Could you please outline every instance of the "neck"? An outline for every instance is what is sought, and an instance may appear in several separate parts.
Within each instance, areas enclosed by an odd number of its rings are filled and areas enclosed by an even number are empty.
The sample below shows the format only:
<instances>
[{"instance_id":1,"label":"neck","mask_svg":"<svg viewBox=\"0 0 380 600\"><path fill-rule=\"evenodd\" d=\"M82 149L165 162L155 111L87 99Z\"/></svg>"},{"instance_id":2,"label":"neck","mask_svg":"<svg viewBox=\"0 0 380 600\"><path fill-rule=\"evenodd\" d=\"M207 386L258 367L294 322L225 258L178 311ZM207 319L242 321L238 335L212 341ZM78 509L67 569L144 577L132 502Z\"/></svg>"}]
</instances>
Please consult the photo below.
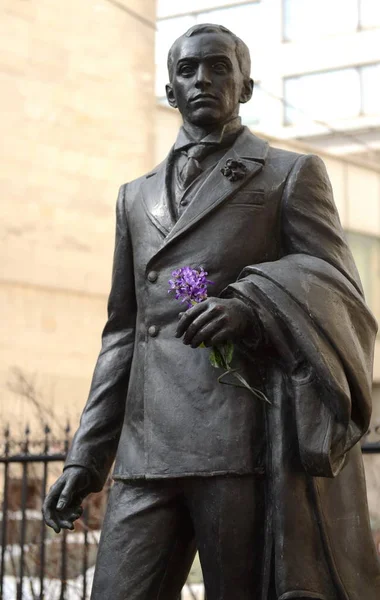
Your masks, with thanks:
<instances>
[{"instance_id":1,"label":"neck","mask_svg":"<svg viewBox=\"0 0 380 600\"><path fill-rule=\"evenodd\" d=\"M212 133L220 132L220 136L222 137L225 126L230 122L235 119L239 115L234 115L222 123L206 125L199 126L190 122L186 120L183 120L183 126L188 135L193 139L197 141L201 140L208 135Z\"/></svg>"}]
</instances>

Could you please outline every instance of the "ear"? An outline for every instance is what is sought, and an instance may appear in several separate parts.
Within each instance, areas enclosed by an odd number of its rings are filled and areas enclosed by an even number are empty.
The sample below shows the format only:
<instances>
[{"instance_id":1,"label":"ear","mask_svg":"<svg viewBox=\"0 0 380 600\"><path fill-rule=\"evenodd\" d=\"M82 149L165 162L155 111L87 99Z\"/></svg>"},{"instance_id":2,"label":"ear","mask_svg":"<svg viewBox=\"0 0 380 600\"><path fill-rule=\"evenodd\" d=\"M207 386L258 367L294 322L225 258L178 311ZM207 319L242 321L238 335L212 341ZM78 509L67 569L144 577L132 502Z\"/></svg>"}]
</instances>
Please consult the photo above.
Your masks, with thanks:
<instances>
[{"instance_id":1,"label":"ear","mask_svg":"<svg viewBox=\"0 0 380 600\"><path fill-rule=\"evenodd\" d=\"M241 95L239 101L241 103L245 103L249 101L251 99L254 87L254 81L251 79L249 79L244 81Z\"/></svg>"},{"instance_id":2,"label":"ear","mask_svg":"<svg viewBox=\"0 0 380 600\"><path fill-rule=\"evenodd\" d=\"M171 84L167 84L165 88L166 90L166 95L169 105L173 108L177 108L177 103L174 94L173 89Z\"/></svg>"}]
</instances>

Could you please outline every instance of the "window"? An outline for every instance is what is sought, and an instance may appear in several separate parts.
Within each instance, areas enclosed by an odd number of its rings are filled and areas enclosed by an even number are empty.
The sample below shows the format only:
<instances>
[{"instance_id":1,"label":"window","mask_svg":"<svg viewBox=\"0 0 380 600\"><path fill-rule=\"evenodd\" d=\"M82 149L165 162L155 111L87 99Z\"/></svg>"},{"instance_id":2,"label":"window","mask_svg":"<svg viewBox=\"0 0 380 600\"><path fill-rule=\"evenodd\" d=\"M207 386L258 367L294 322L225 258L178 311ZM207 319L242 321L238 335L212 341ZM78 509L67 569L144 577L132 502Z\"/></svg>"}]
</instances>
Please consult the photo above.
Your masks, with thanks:
<instances>
[{"instance_id":1,"label":"window","mask_svg":"<svg viewBox=\"0 0 380 600\"><path fill-rule=\"evenodd\" d=\"M349 68L307 75L285 79L284 84L285 110L285 125L306 125L313 121L326 121L356 117L362 115L380 114L380 64Z\"/></svg>"},{"instance_id":2,"label":"window","mask_svg":"<svg viewBox=\"0 0 380 600\"><path fill-rule=\"evenodd\" d=\"M380 0L283 0L283 19L284 39L288 41L296 41L313 37L322 37L353 32L359 29L363 29L380 27Z\"/></svg>"},{"instance_id":3,"label":"window","mask_svg":"<svg viewBox=\"0 0 380 600\"><path fill-rule=\"evenodd\" d=\"M367 115L379 114L380 110L380 64L368 66L361 68L362 98L362 112Z\"/></svg>"},{"instance_id":4,"label":"window","mask_svg":"<svg viewBox=\"0 0 380 600\"><path fill-rule=\"evenodd\" d=\"M284 38L289 41L295 41L312 37L322 37L330 35L352 32L357 30L359 18L359 11L358 0L283 0L283 16Z\"/></svg>"},{"instance_id":5,"label":"window","mask_svg":"<svg viewBox=\"0 0 380 600\"><path fill-rule=\"evenodd\" d=\"M363 28L367 28L380 27L380 4L379 0L359 0L360 8L360 26Z\"/></svg>"},{"instance_id":6,"label":"window","mask_svg":"<svg viewBox=\"0 0 380 600\"><path fill-rule=\"evenodd\" d=\"M374 236L370 236L350 231L346 233L347 240L353 254L361 279L367 303L373 312L376 319L380 319L380 238Z\"/></svg>"},{"instance_id":7,"label":"window","mask_svg":"<svg viewBox=\"0 0 380 600\"><path fill-rule=\"evenodd\" d=\"M359 115L361 108L360 85L360 77L356 69L345 69L343 70L302 76L285 80L285 125L291 125L306 124L313 120L323 121L336 118L347 118Z\"/></svg>"}]
</instances>

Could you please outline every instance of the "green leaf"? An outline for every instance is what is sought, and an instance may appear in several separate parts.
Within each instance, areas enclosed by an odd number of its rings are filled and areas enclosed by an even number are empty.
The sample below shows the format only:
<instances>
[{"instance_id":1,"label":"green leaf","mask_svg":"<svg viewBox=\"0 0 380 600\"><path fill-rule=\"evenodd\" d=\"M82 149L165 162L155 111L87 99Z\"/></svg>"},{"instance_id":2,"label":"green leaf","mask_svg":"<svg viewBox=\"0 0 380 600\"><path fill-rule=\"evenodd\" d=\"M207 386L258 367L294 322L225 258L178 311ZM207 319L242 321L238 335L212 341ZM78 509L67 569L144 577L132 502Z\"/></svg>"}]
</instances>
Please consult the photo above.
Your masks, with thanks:
<instances>
[{"instance_id":1,"label":"green leaf","mask_svg":"<svg viewBox=\"0 0 380 600\"><path fill-rule=\"evenodd\" d=\"M226 369L229 366L232 360L234 351L234 344L230 341L226 341L228 342L225 342L219 346L220 351L223 355L225 360L226 365Z\"/></svg>"},{"instance_id":2,"label":"green leaf","mask_svg":"<svg viewBox=\"0 0 380 600\"><path fill-rule=\"evenodd\" d=\"M225 360L218 347L213 347L209 355L209 359L212 366L216 368L226 368L225 365Z\"/></svg>"}]
</instances>

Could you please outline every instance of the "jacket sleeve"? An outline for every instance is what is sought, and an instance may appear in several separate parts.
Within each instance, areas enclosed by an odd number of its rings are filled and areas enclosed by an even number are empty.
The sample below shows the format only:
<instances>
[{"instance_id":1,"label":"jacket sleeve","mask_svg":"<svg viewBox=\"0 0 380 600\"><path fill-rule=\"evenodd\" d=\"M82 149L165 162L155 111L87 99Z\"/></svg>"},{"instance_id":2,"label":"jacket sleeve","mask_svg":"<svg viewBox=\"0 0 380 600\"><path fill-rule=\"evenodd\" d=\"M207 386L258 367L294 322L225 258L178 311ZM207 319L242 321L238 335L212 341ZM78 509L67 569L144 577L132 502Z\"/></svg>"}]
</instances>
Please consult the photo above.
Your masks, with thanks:
<instances>
[{"instance_id":1,"label":"jacket sleeve","mask_svg":"<svg viewBox=\"0 0 380 600\"><path fill-rule=\"evenodd\" d=\"M301 155L296 161L290 173L284 189L282 200L282 237L283 255L300 253L319 258L324 260L335 267L362 293L362 288L359 276L350 250L347 244L334 201L332 187L323 161L315 155Z\"/></svg>"},{"instance_id":2,"label":"jacket sleeve","mask_svg":"<svg viewBox=\"0 0 380 600\"><path fill-rule=\"evenodd\" d=\"M293 165L285 184L281 202L281 256L303 254L324 260L341 272L362 296L363 294L360 279L343 231L333 197L332 187L323 161L315 155L300 155ZM256 341L252 340L251 347L260 347L263 342L278 346L277 350L284 353L285 348L279 341L277 333L270 335L271 326L274 318L252 288L248 295L245 279L249 269L249 265L240 275L238 281L224 290L223 296L232 295L241 299L251 306L258 324L256 327L258 335ZM293 356L287 358L297 370L301 360L298 349L294 348ZM293 278L297 281L297 273L293 273ZM244 341L248 349L248 341Z\"/></svg>"},{"instance_id":3,"label":"jacket sleeve","mask_svg":"<svg viewBox=\"0 0 380 600\"><path fill-rule=\"evenodd\" d=\"M88 468L91 472L93 483L93 491L99 491L103 486L110 468L114 460L123 423L124 412L135 338L136 306L132 250L127 221L125 199L127 184L120 188L117 201L116 214L116 230L112 280L112 284L108 302L108 318L102 336L102 346L94 371L89 396L80 421L80 425L75 435L64 467L81 466Z\"/></svg>"}]
</instances>

